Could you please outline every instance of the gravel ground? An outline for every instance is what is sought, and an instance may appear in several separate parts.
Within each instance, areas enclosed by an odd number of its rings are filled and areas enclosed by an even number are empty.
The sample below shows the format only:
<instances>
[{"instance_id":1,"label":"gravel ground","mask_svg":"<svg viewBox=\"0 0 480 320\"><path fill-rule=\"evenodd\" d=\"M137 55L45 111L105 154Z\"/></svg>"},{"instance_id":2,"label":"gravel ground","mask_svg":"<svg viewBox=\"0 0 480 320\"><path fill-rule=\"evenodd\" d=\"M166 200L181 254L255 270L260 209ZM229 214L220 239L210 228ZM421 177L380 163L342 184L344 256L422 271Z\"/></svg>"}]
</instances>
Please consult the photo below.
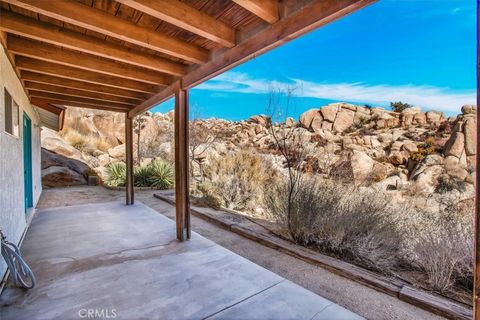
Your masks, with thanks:
<instances>
[{"instance_id":1,"label":"gravel ground","mask_svg":"<svg viewBox=\"0 0 480 320\"><path fill-rule=\"evenodd\" d=\"M192 230L253 262L266 268L293 282L310 290L368 319L410 319L414 320L443 319L442 318L392 297L337 275L293 257L247 239L198 218L191 216ZM115 200L124 201L126 192L109 190L101 187L72 187L70 188L45 189L37 207L42 208L111 201ZM174 207L160 200L153 197L154 191L135 191L136 200L142 202L162 214L174 219L175 212Z\"/></svg>"}]
</instances>

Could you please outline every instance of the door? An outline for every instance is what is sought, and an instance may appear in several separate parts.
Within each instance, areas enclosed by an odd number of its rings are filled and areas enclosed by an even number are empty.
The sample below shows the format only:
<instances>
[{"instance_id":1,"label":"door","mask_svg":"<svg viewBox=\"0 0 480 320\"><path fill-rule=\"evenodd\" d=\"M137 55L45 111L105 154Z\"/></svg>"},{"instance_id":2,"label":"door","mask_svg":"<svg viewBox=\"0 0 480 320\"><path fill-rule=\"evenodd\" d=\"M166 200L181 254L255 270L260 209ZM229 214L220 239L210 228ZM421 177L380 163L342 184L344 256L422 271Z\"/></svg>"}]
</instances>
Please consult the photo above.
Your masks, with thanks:
<instances>
[{"instance_id":1,"label":"door","mask_svg":"<svg viewBox=\"0 0 480 320\"><path fill-rule=\"evenodd\" d=\"M31 134L32 130L31 125L31 120L25 112L23 115L23 138L24 172L24 191L25 211L26 214L27 209L33 206L33 198L32 167L32 143Z\"/></svg>"}]
</instances>

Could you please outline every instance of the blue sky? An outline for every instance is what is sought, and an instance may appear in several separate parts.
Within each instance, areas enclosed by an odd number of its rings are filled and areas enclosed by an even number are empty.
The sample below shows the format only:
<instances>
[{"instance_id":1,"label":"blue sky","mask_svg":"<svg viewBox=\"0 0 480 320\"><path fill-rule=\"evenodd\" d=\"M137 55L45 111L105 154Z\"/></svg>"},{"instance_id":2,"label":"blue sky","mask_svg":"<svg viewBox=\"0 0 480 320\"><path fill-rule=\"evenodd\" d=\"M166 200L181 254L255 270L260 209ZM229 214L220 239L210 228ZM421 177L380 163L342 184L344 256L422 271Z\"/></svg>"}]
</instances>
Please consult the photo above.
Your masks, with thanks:
<instances>
[{"instance_id":1,"label":"blue sky","mask_svg":"<svg viewBox=\"0 0 480 320\"><path fill-rule=\"evenodd\" d=\"M218 117L233 120L245 119L255 114L266 113L267 93L272 86L282 88L289 86L297 87L289 115L296 117L305 110L332 102L341 101L387 107L390 101L404 101L427 110L432 109L442 111L449 115L458 113L463 104L476 102L476 0L381 0L376 3L273 50L235 68L191 90L190 97L193 114L203 117ZM173 109L171 100L151 110L164 112Z\"/></svg>"}]
</instances>

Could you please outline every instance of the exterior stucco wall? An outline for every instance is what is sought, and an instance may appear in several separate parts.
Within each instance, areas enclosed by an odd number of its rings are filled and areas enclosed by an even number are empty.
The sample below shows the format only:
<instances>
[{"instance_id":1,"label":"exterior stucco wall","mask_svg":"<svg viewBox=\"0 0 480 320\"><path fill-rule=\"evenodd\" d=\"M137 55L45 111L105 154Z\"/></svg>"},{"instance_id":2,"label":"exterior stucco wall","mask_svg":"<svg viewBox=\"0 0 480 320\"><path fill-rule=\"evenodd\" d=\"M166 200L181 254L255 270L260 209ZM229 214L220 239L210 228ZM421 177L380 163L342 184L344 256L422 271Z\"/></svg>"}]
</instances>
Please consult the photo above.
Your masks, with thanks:
<instances>
[{"instance_id":1,"label":"exterior stucco wall","mask_svg":"<svg viewBox=\"0 0 480 320\"><path fill-rule=\"evenodd\" d=\"M0 228L6 234L9 241L18 243L27 225L27 218L25 214L24 201L23 138L23 115L24 111L32 121L32 171L33 193L34 207L40 196L42 190L41 183L41 147L40 138L41 130L38 115L31 105L15 72L6 55L2 46L0 46ZM20 121L20 137L15 137L5 132L5 120L4 89L5 87L19 106ZM0 281L6 271L6 265L0 255Z\"/></svg>"}]
</instances>

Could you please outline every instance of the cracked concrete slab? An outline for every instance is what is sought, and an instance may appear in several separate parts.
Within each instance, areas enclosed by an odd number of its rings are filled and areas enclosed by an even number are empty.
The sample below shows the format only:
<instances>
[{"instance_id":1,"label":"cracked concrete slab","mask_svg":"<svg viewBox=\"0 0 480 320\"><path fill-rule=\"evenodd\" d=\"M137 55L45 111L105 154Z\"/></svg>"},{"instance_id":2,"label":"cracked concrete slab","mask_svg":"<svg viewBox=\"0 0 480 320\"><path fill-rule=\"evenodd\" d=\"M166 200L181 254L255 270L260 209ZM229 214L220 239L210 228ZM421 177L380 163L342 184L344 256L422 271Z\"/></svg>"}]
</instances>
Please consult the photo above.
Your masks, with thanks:
<instances>
[{"instance_id":1,"label":"cracked concrete slab","mask_svg":"<svg viewBox=\"0 0 480 320\"><path fill-rule=\"evenodd\" d=\"M22 248L26 259L37 276L38 284L36 288L26 292L9 285L0 297L0 319L83 319L92 309L98 318L135 319L202 319L210 317L217 319L328 319L321 316L325 311L338 316L334 319L361 319L360 317L305 289L194 233L191 241L181 242L175 241L175 225L173 221L140 203L130 207L118 202L109 202L39 210L27 234Z\"/></svg>"}]
</instances>

